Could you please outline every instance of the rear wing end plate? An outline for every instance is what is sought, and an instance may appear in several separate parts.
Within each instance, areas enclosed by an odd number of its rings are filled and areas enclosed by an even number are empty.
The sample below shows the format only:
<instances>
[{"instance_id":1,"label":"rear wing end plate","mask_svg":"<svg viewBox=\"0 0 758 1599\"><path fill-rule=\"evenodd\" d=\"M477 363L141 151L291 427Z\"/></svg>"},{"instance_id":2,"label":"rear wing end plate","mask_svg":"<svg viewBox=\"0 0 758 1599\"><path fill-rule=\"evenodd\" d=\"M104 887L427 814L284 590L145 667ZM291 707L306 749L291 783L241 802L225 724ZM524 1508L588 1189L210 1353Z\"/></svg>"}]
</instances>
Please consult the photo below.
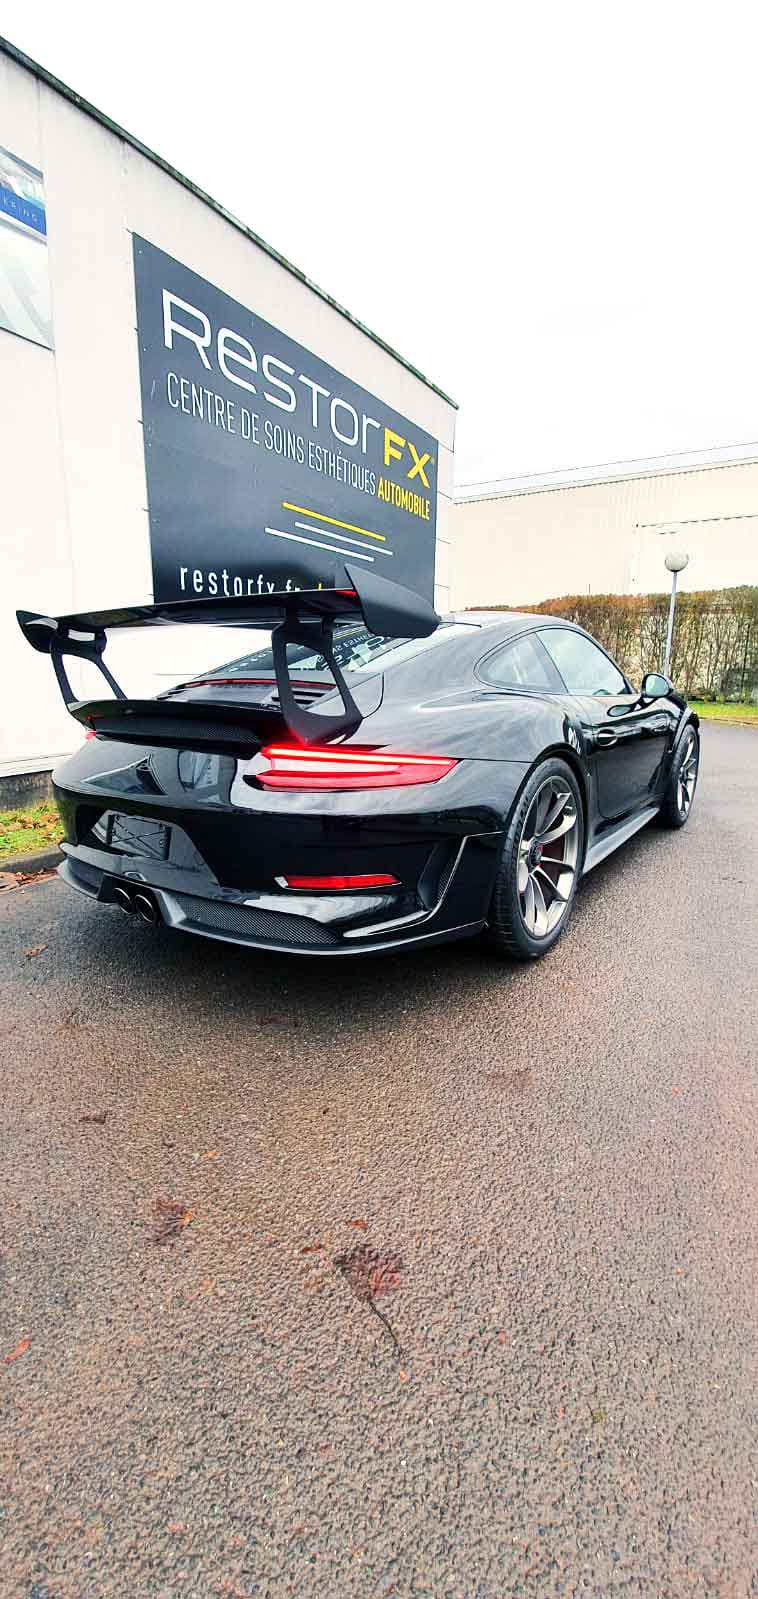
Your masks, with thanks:
<instances>
[{"instance_id":1,"label":"rear wing end plate","mask_svg":"<svg viewBox=\"0 0 758 1599\"><path fill-rule=\"evenodd\" d=\"M65 666L65 656L83 659L97 666L118 701L128 698L103 661L109 630L159 625L194 624L271 629L275 673L281 710L291 734L303 743L346 737L360 726L362 716L332 651L335 625L361 620L372 634L398 638L428 637L441 620L429 602L400 584L345 565L349 588L298 590L239 598L186 600L53 617L19 610L16 617L26 640L34 649L50 655L65 705L74 718L93 727L110 702L81 702L74 695ZM287 648L291 643L309 646L325 657L343 705L341 713L330 718L307 710L296 703L289 675ZM242 707L234 719L245 721Z\"/></svg>"}]
</instances>

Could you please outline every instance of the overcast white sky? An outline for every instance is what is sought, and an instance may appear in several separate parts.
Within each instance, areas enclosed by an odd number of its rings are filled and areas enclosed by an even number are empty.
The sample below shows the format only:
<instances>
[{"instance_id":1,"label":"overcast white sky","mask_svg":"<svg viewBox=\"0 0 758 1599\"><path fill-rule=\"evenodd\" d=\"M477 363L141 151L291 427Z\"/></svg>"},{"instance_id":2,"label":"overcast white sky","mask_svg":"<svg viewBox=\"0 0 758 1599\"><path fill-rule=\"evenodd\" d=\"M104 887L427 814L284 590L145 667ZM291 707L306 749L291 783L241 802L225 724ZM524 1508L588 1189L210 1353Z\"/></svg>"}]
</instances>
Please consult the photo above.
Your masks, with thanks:
<instances>
[{"instance_id":1,"label":"overcast white sky","mask_svg":"<svg viewBox=\"0 0 758 1599\"><path fill-rule=\"evenodd\" d=\"M449 393L460 405L456 453L458 482L758 439L756 167L758 120L755 74L758 16L750 4L636 0L625 3L413 3L385 6L292 0L262 5L134 3L118 8L100 3L0 0L0 32L156 150L267 239Z\"/></svg>"}]
</instances>

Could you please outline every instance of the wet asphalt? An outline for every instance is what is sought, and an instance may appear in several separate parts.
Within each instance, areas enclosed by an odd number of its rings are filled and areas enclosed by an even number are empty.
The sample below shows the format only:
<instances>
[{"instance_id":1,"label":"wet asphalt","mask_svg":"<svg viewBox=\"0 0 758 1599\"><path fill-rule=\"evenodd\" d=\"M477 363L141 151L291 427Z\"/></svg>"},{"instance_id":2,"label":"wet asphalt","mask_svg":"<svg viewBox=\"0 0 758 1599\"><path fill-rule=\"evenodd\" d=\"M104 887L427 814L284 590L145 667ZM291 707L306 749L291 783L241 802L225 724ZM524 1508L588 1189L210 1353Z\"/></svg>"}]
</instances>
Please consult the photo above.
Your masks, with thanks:
<instances>
[{"instance_id":1,"label":"wet asphalt","mask_svg":"<svg viewBox=\"0 0 758 1599\"><path fill-rule=\"evenodd\" d=\"M92 1596L434 1596L469 1599L586 1595L743 1599L758 1592L758 1159L758 733L710 725L704 728L701 785L689 826L675 835L651 827L586 880L565 939L540 966L501 966L475 944L338 966L250 953L136 925L116 909L97 909L55 881L0 894L0 1590L5 1599L88 1599Z\"/></svg>"}]
</instances>

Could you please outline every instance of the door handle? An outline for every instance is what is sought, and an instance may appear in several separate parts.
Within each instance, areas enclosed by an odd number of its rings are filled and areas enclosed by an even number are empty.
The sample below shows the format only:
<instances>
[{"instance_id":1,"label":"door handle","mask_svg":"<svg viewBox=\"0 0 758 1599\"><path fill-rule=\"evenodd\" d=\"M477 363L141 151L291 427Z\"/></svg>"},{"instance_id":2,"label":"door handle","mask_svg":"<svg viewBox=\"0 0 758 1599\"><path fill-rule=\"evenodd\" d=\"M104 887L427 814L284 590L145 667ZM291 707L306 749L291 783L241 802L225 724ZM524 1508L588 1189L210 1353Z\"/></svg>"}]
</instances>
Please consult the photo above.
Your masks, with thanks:
<instances>
[{"instance_id":1,"label":"door handle","mask_svg":"<svg viewBox=\"0 0 758 1599\"><path fill-rule=\"evenodd\" d=\"M608 729L600 728L596 734L596 741L599 747L610 747L616 744L618 740L618 735Z\"/></svg>"}]
</instances>

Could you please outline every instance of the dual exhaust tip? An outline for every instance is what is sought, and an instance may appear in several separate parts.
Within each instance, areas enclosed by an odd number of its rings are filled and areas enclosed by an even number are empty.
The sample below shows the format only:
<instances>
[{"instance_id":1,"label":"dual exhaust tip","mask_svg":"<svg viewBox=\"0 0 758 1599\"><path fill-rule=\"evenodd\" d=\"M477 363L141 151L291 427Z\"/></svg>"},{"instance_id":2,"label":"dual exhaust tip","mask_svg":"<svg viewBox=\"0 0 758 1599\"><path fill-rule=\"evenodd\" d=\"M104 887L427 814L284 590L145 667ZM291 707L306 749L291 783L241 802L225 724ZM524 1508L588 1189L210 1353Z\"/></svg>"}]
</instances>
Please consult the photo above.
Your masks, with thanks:
<instances>
[{"instance_id":1,"label":"dual exhaust tip","mask_svg":"<svg viewBox=\"0 0 758 1599\"><path fill-rule=\"evenodd\" d=\"M152 925L158 924L162 919L157 903L151 894L142 890L133 890L122 885L115 885L112 890L113 900L123 910L129 914L137 914L143 921Z\"/></svg>"}]
</instances>

